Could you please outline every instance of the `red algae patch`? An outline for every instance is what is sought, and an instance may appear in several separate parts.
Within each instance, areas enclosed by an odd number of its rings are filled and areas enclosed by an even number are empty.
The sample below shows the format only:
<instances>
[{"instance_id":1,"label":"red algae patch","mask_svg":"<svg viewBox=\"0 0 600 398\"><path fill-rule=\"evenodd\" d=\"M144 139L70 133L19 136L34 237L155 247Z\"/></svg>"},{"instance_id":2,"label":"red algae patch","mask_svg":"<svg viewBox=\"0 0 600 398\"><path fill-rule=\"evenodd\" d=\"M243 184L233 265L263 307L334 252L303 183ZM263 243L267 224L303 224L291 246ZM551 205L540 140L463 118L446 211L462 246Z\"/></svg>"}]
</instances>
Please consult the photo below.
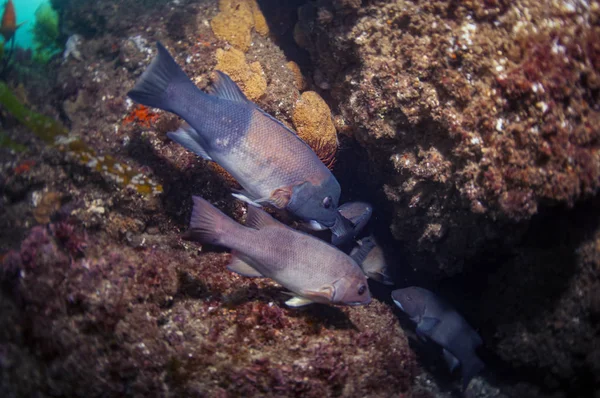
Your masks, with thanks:
<instances>
[{"instance_id":1,"label":"red algae patch","mask_svg":"<svg viewBox=\"0 0 600 398\"><path fill-rule=\"evenodd\" d=\"M287 299L281 288L269 280L244 278L225 270L230 254L207 253L168 247L164 243L178 238L170 234L150 247L130 248L117 245L103 233L89 236L84 250L74 258L67 253L65 235L59 240L53 233L57 228L36 227L18 250L3 257L2 282L14 284L11 295L22 308L20 316L34 332L28 339L36 352L53 357L53 366L61 375L61 384L50 374L31 382L30 388L43 389L49 383L62 395L90 394L97 390L107 394L151 394L167 391L184 396L194 395L299 396L319 397L340 396L389 396L400 392L409 393L417 369L414 356L396 318L388 306L376 301L365 307L331 307L316 305L300 310L287 309L282 303Z\"/></svg>"}]
</instances>

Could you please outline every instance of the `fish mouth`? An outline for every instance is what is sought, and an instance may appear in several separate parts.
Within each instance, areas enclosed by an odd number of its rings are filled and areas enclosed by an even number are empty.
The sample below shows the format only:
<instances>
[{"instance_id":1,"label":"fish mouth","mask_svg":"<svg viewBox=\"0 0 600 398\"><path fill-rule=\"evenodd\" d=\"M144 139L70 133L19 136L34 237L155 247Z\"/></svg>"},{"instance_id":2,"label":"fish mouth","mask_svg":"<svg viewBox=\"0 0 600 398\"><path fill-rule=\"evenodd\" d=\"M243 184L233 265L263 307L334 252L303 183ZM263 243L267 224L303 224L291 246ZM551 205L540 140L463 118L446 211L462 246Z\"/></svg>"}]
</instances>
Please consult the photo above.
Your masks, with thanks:
<instances>
[{"instance_id":1,"label":"fish mouth","mask_svg":"<svg viewBox=\"0 0 600 398\"><path fill-rule=\"evenodd\" d=\"M403 307L399 301L393 300L396 305L403 311L405 311Z\"/></svg>"},{"instance_id":2,"label":"fish mouth","mask_svg":"<svg viewBox=\"0 0 600 398\"><path fill-rule=\"evenodd\" d=\"M354 306L369 305L372 300L372 298L367 299L369 300L363 301L359 301L347 302L346 305L350 306Z\"/></svg>"}]
</instances>

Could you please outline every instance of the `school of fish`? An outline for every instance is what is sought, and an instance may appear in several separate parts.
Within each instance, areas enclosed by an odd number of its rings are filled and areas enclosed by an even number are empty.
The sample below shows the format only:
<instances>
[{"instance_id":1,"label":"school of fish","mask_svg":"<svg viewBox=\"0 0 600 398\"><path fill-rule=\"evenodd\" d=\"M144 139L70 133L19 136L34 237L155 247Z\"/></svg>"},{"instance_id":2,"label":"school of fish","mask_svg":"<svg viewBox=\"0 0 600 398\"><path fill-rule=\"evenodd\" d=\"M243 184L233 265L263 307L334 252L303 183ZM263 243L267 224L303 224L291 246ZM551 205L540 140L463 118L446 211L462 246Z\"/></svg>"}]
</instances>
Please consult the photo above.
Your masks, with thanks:
<instances>
[{"instance_id":1,"label":"school of fish","mask_svg":"<svg viewBox=\"0 0 600 398\"><path fill-rule=\"evenodd\" d=\"M315 152L291 130L247 99L237 85L225 73L217 71L212 87L206 93L197 88L161 43L157 43L157 55L127 95L136 102L177 114L185 121L179 129L167 134L173 141L206 160L216 162L231 174L244 189L231 194L249 205L245 225L237 223L201 197L194 196L189 235L201 242L231 248L231 260L227 268L243 276L270 278L289 290L291 298L285 302L289 307L300 307L314 303L357 306L370 304L371 296L367 278L386 285L394 285L383 249L371 234L355 241L362 234L373 212L372 206L364 202L351 202L339 205L341 187L333 174L319 159ZM460 366L462 370L463 391L484 366L475 350L483 343L477 333L458 312L430 291L414 286L392 291L392 300L416 325L417 336L440 347L451 371ZM263 206L284 210L314 230L331 229L331 244L281 223L262 210ZM347 255L346 246L357 243Z\"/></svg>"}]
</instances>

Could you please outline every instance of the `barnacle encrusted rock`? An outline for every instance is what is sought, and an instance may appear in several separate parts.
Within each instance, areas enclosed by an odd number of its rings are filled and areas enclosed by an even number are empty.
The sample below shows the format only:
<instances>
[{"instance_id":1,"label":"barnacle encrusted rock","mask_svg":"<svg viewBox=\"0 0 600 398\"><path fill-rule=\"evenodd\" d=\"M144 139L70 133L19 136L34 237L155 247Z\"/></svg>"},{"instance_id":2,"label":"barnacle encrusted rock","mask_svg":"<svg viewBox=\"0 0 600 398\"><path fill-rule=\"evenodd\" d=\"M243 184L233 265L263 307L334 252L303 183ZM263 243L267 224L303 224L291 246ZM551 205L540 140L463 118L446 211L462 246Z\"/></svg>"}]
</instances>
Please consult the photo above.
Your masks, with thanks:
<instances>
[{"instance_id":1,"label":"barnacle encrusted rock","mask_svg":"<svg viewBox=\"0 0 600 398\"><path fill-rule=\"evenodd\" d=\"M295 128L299 136L311 146L323 161L327 164L334 160L336 149L337 151L337 137L336 130L331 117L331 112L328 105L318 93L311 91L307 91L302 94L294 109L292 117Z\"/></svg>"},{"instance_id":2,"label":"barnacle encrusted rock","mask_svg":"<svg viewBox=\"0 0 600 398\"><path fill-rule=\"evenodd\" d=\"M217 63L216 69L226 73L236 82L247 97L251 100L255 100L261 97L266 92L267 84L261 65L258 61L247 64L245 56L243 52L234 48L227 50L217 49L216 53Z\"/></svg>"}]
</instances>

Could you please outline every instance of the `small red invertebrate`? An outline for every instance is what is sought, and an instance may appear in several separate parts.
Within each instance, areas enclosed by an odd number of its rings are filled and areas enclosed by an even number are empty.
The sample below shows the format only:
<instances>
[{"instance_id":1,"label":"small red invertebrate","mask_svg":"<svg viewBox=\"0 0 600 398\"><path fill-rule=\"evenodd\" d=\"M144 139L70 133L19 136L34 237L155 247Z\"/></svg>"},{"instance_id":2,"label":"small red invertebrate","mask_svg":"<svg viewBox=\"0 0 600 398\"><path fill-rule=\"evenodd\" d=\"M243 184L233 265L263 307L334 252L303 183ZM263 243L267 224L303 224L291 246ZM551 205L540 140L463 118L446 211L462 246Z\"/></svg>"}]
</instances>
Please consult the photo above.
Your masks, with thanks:
<instances>
[{"instance_id":1,"label":"small red invertebrate","mask_svg":"<svg viewBox=\"0 0 600 398\"><path fill-rule=\"evenodd\" d=\"M19 164L13 169L15 174L17 175L21 175L30 171L31 169L36 163L34 160L25 160Z\"/></svg>"},{"instance_id":2,"label":"small red invertebrate","mask_svg":"<svg viewBox=\"0 0 600 398\"><path fill-rule=\"evenodd\" d=\"M123 120L122 124L125 125L132 123L135 123L145 127L150 127L157 121L160 116L158 113L152 111L147 107L143 105L137 105Z\"/></svg>"}]
</instances>

